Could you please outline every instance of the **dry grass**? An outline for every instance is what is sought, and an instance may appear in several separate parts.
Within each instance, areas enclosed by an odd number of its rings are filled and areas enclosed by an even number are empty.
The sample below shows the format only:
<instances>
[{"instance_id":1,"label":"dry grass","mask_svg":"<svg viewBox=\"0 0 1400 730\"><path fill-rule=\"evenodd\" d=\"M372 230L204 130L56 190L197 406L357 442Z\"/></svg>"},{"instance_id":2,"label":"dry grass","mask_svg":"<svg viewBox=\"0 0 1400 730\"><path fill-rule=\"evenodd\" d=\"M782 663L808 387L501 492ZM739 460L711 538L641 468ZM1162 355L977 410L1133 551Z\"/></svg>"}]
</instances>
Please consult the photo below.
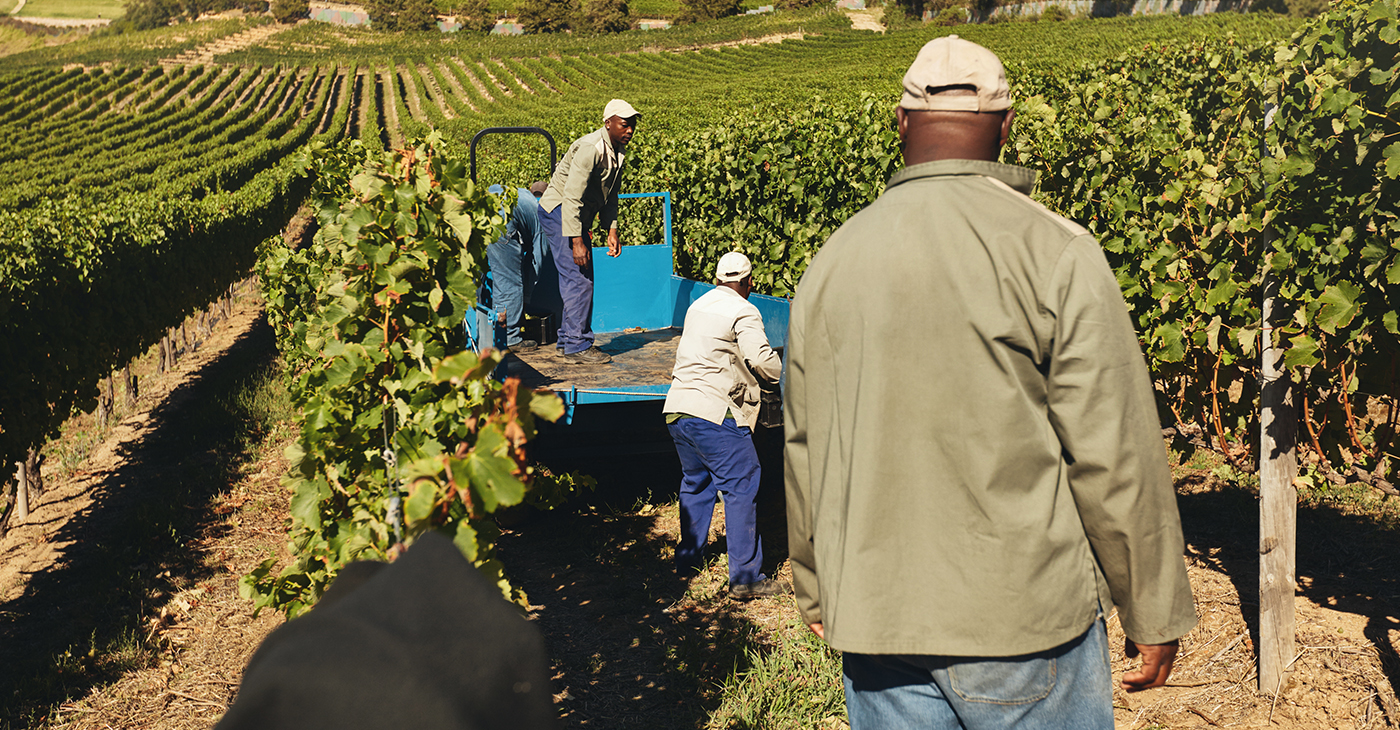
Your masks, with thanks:
<instances>
[{"instance_id":1,"label":"dry grass","mask_svg":"<svg viewBox=\"0 0 1400 730\"><path fill-rule=\"evenodd\" d=\"M232 702L248 658L268 633L282 623L281 615L269 611L253 618L250 604L238 596L237 580L284 542L285 497L278 481L286 466L277 444L269 444L239 483L214 501L214 512L221 517L217 533L192 542L190 548L198 552L210 577L163 598L147 620L144 641L151 650L151 661L122 675L118 681L62 705L49 722L51 727L74 728L140 727L173 730L210 727Z\"/></svg>"}]
</instances>

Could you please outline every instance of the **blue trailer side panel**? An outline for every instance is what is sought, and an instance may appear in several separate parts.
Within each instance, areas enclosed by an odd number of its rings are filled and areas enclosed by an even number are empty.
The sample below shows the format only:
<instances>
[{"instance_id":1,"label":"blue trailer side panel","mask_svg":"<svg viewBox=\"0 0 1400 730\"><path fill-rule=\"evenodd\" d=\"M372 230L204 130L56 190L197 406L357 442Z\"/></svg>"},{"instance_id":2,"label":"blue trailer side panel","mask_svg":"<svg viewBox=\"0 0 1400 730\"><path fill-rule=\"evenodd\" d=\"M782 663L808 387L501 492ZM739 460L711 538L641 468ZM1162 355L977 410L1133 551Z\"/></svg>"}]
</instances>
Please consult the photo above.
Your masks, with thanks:
<instances>
[{"instance_id":1,"label":"blue trailer side panel","mask_svg":"<svg viewBox=\"0 0 1400 730\"><path fill-rule=\"evenodd\" d=\"M672 275L672 247L665 245L624 246L621 255L615 258L608 256L606 247L593 248L593 261L595 280L592 326L595 332L616 332L639 327L650 330L672 326L673 289L668 283Z\"/></svg>"}]
</instances>

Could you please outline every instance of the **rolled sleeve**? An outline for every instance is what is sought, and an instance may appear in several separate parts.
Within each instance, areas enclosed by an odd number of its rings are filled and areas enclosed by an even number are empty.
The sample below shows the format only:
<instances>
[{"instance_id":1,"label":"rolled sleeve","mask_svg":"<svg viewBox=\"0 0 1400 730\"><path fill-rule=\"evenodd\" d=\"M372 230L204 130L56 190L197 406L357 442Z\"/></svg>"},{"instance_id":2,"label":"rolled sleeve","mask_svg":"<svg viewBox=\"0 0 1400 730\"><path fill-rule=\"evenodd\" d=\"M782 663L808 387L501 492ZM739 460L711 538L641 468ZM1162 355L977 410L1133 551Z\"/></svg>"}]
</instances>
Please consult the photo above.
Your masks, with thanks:
<instances>
[{"instance_id":1,"label":"rolled sleeve","mask_svg":"<svg viewBox=\"0 0 1400 730\"><path fill-rule=\"evenodd\" d=\"M1197 623L1183 556L1184 541L1151 385L1140 347L1119 288L1098 244L1089 236L1079 236L1066 246L1051 280L1055 324L1048 392L1049 417L1068 462L1068 481L1085 532L1116 605L1126 634L1135 642L1158 644L1182 637Z\"/></svg>"},{"instance_id":2,"label":"rolled sleeve","mask_svg":"<svg viewBox=\"0 0 1400 730\"><path fill-rule=\"evenodd\" d=\"M737 343L741 356L756 377L769 383L777 383L781 376L781 360L768 342L761 317L757 310L752 309L742 312L736 320L734 327Z\"/></svg>"}]
</instances>

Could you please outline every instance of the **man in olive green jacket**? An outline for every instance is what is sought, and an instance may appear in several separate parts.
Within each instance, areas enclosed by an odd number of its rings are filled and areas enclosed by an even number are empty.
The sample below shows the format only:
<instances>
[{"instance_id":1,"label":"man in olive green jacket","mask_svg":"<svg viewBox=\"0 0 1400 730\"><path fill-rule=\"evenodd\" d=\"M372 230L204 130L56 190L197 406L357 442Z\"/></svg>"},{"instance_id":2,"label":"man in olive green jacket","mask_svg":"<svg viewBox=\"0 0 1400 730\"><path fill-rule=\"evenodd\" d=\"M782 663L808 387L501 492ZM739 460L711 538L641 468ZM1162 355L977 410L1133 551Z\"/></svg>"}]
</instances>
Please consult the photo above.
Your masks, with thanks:
<instances>
[{"instance_id":1,"label":"man in olive green jacket","mask_svg":"<svg viewBox=\"0 0 1400 730\"><path fill-rule=\"evenodd\" d=\"M1010 95L999 59L986 49L951 35L927 43L906 75L897 120L907 166L892 178L884 195L834 233L803 275L791 310L785 387L787 496L794 587L803 621L844 655L848 711L855 728L946 727L1106 727L1113 725L1104 617L1116 604L1131 656L1143 655L1143 666L1121 678L1126 690L1165 684L1180 638L1196 621L1183 555L1183 539L1151 385L1121 292L1100 248L1084 229L1030 200L1034 172L995 162L1012 124Z\"/></svg>"}]
</instances>

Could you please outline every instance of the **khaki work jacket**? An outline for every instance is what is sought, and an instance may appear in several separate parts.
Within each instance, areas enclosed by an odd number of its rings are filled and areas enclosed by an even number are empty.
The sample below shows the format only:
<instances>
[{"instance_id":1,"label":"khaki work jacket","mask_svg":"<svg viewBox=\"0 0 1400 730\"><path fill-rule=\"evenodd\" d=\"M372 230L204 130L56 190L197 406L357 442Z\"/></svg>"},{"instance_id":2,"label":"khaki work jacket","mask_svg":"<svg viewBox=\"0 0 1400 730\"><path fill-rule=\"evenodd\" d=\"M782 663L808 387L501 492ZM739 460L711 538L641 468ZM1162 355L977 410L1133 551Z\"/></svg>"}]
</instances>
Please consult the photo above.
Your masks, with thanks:
<instances>
[{"instance_id":1,"label":"khaki work jacket","mask_svg":"<svg viewBox=\"0 0 1400 730\"><path fill-rule=\"evenodd\" d=\"M1049 649L1077 637L1116 603L1127 636L1140 643L1161 643L1183 636L1197 621L1183 558L1182 533L1151 383L1120 289L1100 247L1084 229L1029 199L1034 172L991 162L948 160L906 167L892 178L884 195L834 232L803 275L794 297L785 359L786 477L791 559L799 608L806 622L823 621L827 641L838 650L875 654L1014 656Z\"/></svg>"},{"instance_id":2,"label":"khaki work jacket","mask_svg":"<svg viewBox=\"0 0 1400 730\"><path fill-rule=\"evenodd\" d=\"M546 191L540 200L541 209L551 213L562 204L561 223L562 235L566 237L579 237L590 229L596 217L600 227L606 230L617 228L618 195L626 155L613 149L605 129L600 128L575 140L570 146L554 172Z\"/></svg>"}]
</instances>

